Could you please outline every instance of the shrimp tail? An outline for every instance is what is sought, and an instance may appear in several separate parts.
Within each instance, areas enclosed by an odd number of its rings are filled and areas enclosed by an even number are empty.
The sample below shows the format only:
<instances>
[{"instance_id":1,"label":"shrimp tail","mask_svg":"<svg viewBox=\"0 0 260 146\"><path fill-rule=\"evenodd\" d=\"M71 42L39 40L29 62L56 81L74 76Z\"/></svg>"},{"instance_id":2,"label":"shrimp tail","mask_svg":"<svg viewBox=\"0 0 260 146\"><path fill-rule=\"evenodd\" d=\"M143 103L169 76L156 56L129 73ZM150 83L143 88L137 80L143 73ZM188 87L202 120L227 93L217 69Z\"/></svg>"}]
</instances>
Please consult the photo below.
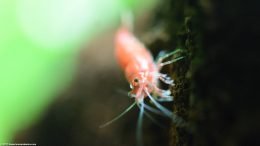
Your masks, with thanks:
<instances>
[{"instance_id":1,"label":"shrimp tail","mask_svg":"<svg viewBox=\"0 0 260 146\"><path fill-rule=\"evenodd\" d=\"M129 31L133 31L134 27L133 23L134 19L134 18L133 14L131 10L124 10L121 15L121 24L122 26L127 28Z\"/></svg>"}]
</instances>

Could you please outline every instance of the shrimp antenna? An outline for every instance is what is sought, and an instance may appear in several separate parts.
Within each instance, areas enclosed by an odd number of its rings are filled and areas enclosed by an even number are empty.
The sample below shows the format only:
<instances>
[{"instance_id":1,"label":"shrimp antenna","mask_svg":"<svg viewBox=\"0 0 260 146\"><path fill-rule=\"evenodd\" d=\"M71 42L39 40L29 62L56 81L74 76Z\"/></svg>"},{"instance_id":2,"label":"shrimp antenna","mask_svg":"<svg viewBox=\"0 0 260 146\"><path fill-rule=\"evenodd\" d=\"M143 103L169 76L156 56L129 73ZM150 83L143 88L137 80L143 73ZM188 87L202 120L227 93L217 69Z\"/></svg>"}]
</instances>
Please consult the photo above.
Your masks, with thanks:
<instances>
[{"instance_id":1,"label":"shrimp antenna","mask_svg":"<svg viewBox=\"0 0 260 146\"><path fill-rule=\"evenodd\" d=\"M111 124L119 119L133 108L136 104L136 102L135 102L131 105L125 110L120 114L113 119L109 121L104 124L99 126L99 128L103 128Z\"/></svg>"},{"instance_id":2,"label":"shrimp antenna","mask_svg":"<svg viewBox=\"0 0 260 146\"><path fill-rule=\"evenodd\" d=\"M164 126L159 122L155 119L154 119L152 115L151 115L147 112L144 110L144 115L146 116L153 122L157 125L162 128L167 128ZM145 107L145 104L144 105Z\"/></svg>"},{"instance_id":3,"label":"shrimp antenna","mask_svg":"<svg viewBox=\"0 0 260 146\"><path fill-rule=\"evenodd\" d=\"M175 114L170 111L164 107L156 101L155 100L150 94L147 90L146 88L145 91L146 93L150 99L155 105L158 109L162 111L166 116L170 117L173 121L175 123L178 125L182 124L183 123L183 119L179 117Z\"/></svg>"},{"instance_id":4,"label":"shrimp antenna","mask_svg":"<svg viewBox=\"0 0 260 146\"><path fill-rule=\"evenodd\" d=\"M160 111L150 106L144 104L144 108L155 114L161 115L164 116L166 115L162 115L164 114Z\"/></svg>"},{"instance_id":5,"label":"shrimp antenna","mask_svg":"<svg viewBox=\"0 0 260 146\"><path fill-rule=\"evenodd\" d=\"M137 142L137 146L143 146L142 135L142 125L143 121L144 107L143 103L140 103L141 106L138 105L138 106L140 110L137 123L137 132L136 136Z\"/></svg>"}]
</instances>

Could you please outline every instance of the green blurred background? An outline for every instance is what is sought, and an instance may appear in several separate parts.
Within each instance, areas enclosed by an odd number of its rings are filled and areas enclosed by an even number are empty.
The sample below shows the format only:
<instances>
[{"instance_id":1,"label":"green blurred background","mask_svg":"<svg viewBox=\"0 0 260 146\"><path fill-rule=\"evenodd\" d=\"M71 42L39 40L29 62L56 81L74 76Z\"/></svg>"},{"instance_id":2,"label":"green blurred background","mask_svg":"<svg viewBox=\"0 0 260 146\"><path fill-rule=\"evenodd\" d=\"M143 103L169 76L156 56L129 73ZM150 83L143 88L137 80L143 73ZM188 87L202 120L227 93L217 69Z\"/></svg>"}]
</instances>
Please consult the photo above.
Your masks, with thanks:
<instances>
[{"instance_id":1,"label":"green blurred background","mask_svg":"<svg viewBox=\"0 0 260 146\"><path fill-rule=\"evenodd\" d=\"M129 9L141 12L155 4L155 0L144 0L142 1L136 0L65 0L1 0L0 3L0 143L11 142L17 131L33 123L46 109L46 108L63 89L68 86L74 75L76 67L76 58L82 45L88 43L89 40L117 23L120 15L124 10Z\"/></svg>"}]
</instances>

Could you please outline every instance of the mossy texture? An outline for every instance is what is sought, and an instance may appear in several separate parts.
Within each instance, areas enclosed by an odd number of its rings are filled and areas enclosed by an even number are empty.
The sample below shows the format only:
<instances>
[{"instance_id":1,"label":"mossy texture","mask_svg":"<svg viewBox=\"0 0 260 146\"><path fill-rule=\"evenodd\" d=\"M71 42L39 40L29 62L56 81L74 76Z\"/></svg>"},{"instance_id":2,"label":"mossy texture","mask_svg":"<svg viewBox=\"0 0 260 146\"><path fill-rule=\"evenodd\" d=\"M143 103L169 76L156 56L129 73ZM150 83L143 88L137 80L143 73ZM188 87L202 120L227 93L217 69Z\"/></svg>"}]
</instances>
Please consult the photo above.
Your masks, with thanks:
<instances>
[{"instance_id":1,"label":"mossy texture","mask_svg":"<svg viewBox=\"0 0 260 146\"><path fill-rule=\"evenodd\" d=\"M198 146L219 145L251 145L259 141L255 136L259 133L259 121L256 115L260 111L257 107L257 102L255 85L257 76L259 76L259 72L255 68L260 65L256 54L257 46L257 38L259 38L259 14L257 10L257 2L231 1L222 2L213 0L212 1L204 0L198 1L184 0L166 0L159 5L156 13L153 25L158 27L162 30L165 37L159 37L149 44L152 48L156 48L158 53L162 48L172 50L178 48L184 51L180 54L186 58L171 65L167 70L175 80L176 85L172 90L175 98L173 108L173 112L182 118L187 122L187 126L183 127L178 127L173 123L170 130L169 146L187 146L194 145Z\"/></svg>"}]
</instances>

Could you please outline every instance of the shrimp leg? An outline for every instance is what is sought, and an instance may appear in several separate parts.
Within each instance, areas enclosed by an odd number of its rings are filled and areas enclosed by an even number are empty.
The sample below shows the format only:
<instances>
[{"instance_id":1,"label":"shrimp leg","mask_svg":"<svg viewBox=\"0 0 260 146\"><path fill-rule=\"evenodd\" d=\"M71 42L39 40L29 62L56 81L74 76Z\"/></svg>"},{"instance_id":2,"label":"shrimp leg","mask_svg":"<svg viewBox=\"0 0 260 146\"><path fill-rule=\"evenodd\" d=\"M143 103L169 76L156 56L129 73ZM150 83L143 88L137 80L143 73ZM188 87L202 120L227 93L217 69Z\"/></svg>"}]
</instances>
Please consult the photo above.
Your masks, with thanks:
<instances>
[{"instance_id":1,"label":"shrimp leg","mask_svg":"<svg viewBox=\"0 0 260 146\"><path fill-rule=\"evenodd\" d=\"M173 122L179 126L184 125L185 125L184 120L176 115L176 114L173 113L164 107L160 104L154 99L153 98L147 90L145 90L147 94L150 99L155 105L158 109L162 111L165 115L171 118Z\"/></svg>"},{"instance_id":2,"label":"shrimp leg","mask_svg":"<svg viewBox=\"0 0 260 146\"><path fill-rule=\"evenodd\" d=\"M156 109L145 104L144 103L144 108L155 114L161 115L162 116L166 116L164 115L163 115L164 114L160 111Z\"/></svg>"},{"instance_id":3,"label":"shrimp leg","mask_svg":"<svg viewBox=\"0 0 260 146\"><path fill-rule=\"evenodd\" d=\"M166 65L169 65L170 64L178 61L184 58L183 56L181 57L179 57L175 59L158 64L160 65L158 66L162 67Z\"/></svg>"},{"instance_id":4,"label":"shrimp leg","mask_svg":"<svg viewBox=\"0 0 260 146\"><path fill-rule=\"evenodd\" d=\"M176 50L170 53L166 54L163 56L158 58L157 63L157 67L158 65L159 70L164 66L175 62L184 58L185 57L179 57L175 59L169 61L163 62L163 60L177 53L183 51L179 49L176 49Z\"/></svg>"},{"instance_id":5,"label":"shrimp leg","mask_svg":"<svg viewBox=\"0 0 260 146\"><path fill-rule=\"evenodd\" d=\"M153 85L154 90L153 94L156 94L154 95L161 97L159 98L155 98L156 100L161 101L165 101L170 102L168 101L173 101L173 96L171 96L171 91L169 90L163 90L158 88L157 86Z\"/></svg>"},{"instance_id":6,"label":"shrimp leg","mask_svg":"<svg viewBox=\"0 0 260 146\"><path fill-rule=\"evenodd\" d=\"M174 86L174 81L168 76L166 75L168 74L157 73L157 77L164 83L169 85Z\"/></svg>"},{"instance_id":7,"label":"shrimp leg","mask_svg":"<svg viewBox=\"0 0 260 146\"><path fill-rule=\"evenodd\" d=\"M160 63L165 59L179 52L181 52L181 50L179 49L177 49L173 51L164 55L161 55L163 53L158 54L161 56L158 57L157 62Z\"/></svg>"}]
</instances>

